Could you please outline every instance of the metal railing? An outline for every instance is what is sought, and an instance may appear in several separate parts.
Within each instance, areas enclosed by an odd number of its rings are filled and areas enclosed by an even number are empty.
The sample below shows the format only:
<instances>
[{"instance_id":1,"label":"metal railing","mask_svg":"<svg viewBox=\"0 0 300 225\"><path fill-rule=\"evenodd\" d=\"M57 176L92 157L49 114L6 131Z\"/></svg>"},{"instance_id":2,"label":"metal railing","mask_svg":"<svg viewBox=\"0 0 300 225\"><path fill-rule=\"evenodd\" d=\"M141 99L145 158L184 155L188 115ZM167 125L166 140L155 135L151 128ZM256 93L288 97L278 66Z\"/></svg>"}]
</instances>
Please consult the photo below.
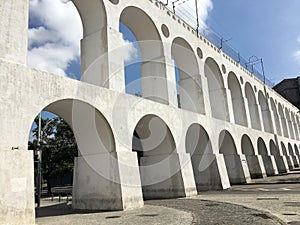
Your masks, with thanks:
<instances>
[{"instance_id":1,"label":"metal railing","mask_svg":"<svg viewBox=\"0 0 300 225\"><path fill-rule=\"evenodd\" d=\"M192 18L191 14L186 12L174 10L174 2L179 2L179 0L174 1L168 1L164 2L158 1L164 8L177 16L192 28L196 32L197 32L218 48L224 53L234 60L236 62L240 64L243 68L247 70L269 87L274 87L275 83L268 79L264 73L263 63L262 59L257 59L254 64L251 60L251 56L247 61L240 53L234 49L228 44L228 40L226 40L220 35L219 35L214 31L208 27L204 29L199 29L199 24L198 15ZM166 7L168 3L173 3L173 11ZM192 21L195 21L195 24L192 24L186 21L186 17L187 18ZM185 19L177 14L185 14Z\"/></svg>"}]
</instances>

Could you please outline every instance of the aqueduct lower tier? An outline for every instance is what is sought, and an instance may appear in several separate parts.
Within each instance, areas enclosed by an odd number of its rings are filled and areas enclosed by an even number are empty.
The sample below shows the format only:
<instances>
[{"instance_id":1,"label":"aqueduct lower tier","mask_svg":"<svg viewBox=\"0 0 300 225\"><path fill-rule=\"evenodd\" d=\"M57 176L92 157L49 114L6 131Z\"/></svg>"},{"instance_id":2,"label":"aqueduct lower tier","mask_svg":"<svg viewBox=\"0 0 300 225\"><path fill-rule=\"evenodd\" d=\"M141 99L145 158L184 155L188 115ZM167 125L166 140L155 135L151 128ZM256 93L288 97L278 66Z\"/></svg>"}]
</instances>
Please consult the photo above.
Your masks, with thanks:
<instances>
[{"instance_id":1,"label":"aqueduct lower tier","mask_svg":"<svg viewBox=\"0 0 300 225\"><path fill-rule=\"evenodd\" d=\"M34 224L34 205L33 162L32 151L28 151L27 143L31 125L37 114L42 110L53 112L66 120L73 130L78 145L79 156L75 161L73 192L73 207L79 209L125 210L143 206L143 199L181 197L196 195L198 191L210 189L224 189L233 184L248 182L252 179L286 172L298 166L300 158L299 123L299 110L266 86L182 21L157 2L151 0L129 1L90 0L88 4L82 0L73 0L82 18L84 33L82 44L82 81L77 81L29 68L25 65L27 52L28 2L23 0L9 0L0 3L0 83L1 87L0 108L0 124L2 129L0 136L0 224ZM120 21L130 27L140 43L143 59L141 74L143 85L143 98L125 94L124 69L122 51L123 41L118 29ZM177 62L180 78L180 107L178 107L174 65L172 58Z\"/></svg>"}]
</instances>

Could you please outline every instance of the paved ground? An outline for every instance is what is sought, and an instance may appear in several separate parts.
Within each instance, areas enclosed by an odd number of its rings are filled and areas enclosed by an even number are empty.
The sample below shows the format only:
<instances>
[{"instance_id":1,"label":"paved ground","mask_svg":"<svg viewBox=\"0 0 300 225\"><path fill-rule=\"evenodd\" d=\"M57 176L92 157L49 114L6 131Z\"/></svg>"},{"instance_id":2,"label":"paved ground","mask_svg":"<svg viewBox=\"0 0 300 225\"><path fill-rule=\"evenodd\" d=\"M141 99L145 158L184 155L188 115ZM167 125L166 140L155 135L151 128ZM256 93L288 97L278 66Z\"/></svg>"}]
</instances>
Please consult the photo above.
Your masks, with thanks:
<instances>
[{"instance_id":1,"label":"paved ground","mask_svg":"<svg viewBox=\"0 0 300 225\"><path fill-rule=\"evenodd\" d=\"M50 199L44 199L42 208L37 211L37 224L41 225L62 224L84 225L85 224L151 224L177 224L230 225L246 225L250 224L267 225L283 224L300 225L300 173L295 173L283 176L270 177L266 179L253 181L253 184L234 186L229 190L223 191L214 191L201 193L196 197L185 199L147 201L145 207L140 209L124 212L85 212L72 210L70 206L65 203L59 204L57 200L51 203Z\"/></svg>"},{"instance_id":2,"label":"paved ground","mask_svg":"<svg viewBox=\"0 0 300 225\"><path fill-rule=\"evenodd\" d=\"M125 212L90 212L76 211L72 210L70 206L65 203L52 205L54 204L48 201L44 202L48 206L44 207L37 211L37 216L36 223L39 225L58 225L62 224L67 225L71 224L74 225L117 225L122 224L122 225L159 224L163 224L168 225L172 224L177 225L188 225L192 224L193 218L192 214L188 212L180 211L175 209L148 205L140 209L133 210Z\"/></svg>"},{"instance_id":3,"label":"paved ground","mask_svg":"<svg viewBox=\"0 0 300 225\"><path fill-rule=\"evenodd\" d=\"M217 201L240 205L256 209L273 214L274 215L286 223L294 225L300 225L300 173L296 171L296 172L283 176L279 176L269 177L264 180L254 180L253 184L233 186L230 190L218 192L214 191L202 193L197 197L197 199Z\"/></svg>"}]
</instances>

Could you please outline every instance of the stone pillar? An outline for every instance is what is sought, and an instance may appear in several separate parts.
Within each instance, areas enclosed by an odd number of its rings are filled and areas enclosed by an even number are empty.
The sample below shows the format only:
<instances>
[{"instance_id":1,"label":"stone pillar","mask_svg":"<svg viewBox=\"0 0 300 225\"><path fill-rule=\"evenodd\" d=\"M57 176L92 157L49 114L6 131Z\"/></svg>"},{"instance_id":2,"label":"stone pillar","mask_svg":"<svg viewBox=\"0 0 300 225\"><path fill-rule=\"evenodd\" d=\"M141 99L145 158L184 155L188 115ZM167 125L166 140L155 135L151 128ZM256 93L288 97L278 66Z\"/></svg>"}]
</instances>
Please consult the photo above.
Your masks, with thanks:
<instances>
[{"instance_id":1,"label":"stone pillar","mask_svg":"<svg viewBox=\"0 0 300 225\"><path fill-rule=\"evenodd\" d=\"M200 80L200 75L195 75L195 76L180 80L179 83L180 91L179 89L180 94L180 98L181 108L202 114L206 113L205 112L205 109L203 99Z\"/></svg>"},{"instance_id":2,"label":"stone pillar","mask_svg":"<svg viewBox=\"0 0 300 225\"><path fill-rule=\"evenodd\" d=\"M295 168L295 165L294 167L292 156L288 155L284 155L285 158L287 163L288 167L290 170Z\"/></svg>"},{"instance_id":3,"label":"stone pillar","mask_svg":"<svg viewBox=\"0 0 300 225\"><path fill-rule=\"evenodd\" d=\"M134 208L138 208L143 206L143 201L136 153L131 152L118 152L81 156L75 159L75 164L73 190L73 208L77 209L92 210L122 210Z\"/></svg>"},{"instance_id":4,"label":"stone pillar","mask_svg":"<svg viewBox=\"0 0 300 225\"><path fill-rule=\"evenodd\" d=\"M287 160L285 156L279 155L275 155L274 158L275 156L276 163L278 170L279 173L285 173L289 172L289 168Z\"/></svg>"},{"instance_id":5,"label":"stone pillar","mask_svg":"<svg viewBox=\"0 0 300 225\"><path fill-rule=\"evenodd\" d=\"M263 130L263 122L261 113L260 106L259 104L254 104L254 108L255 112L258 117L258 118L254 120L254 123L258 130Z\"/></svg>"},{"instance_id":6,"label":"stone pillar","mask_svg":"<svg viewBox=\"0 0 300 225\"><path fill-rule=\"evenodd\" d=\"M169 104L168 91L167 80L165 76L166 74L166 68L164 60L164 58L160 58L152 61L144 62L141 65L141 71L142 87L143 97L147 99L151 99L151 100L165 104Z\"/></svg>"},{"instance_id":7,"label":"stone pillar","mask_svg":"<svg viewBox=\"0 0 300 225\"><path fill-rule=\"evenodd\" d=\"M167 85L169 104L171 106L178 107L177 88L176 78L175 73L175 66L174 61L170 58L167 57L165 58L166 62L166 73Z\"/></svg>"},{"instance_id":8,"label":"stone pillar","mask_svg":"<svg viewBox=\"0 0 300 225\"><path fill-rule=\"evenodd\" d=\"M205 102L205 115L212 117L210 101L209 92L208 84L207 79L205 76L201 76L202 89L204 104Z\"/></svg>"},{"instance_id":9,"label":"stone pillar","mask_svg":"<svg viewBox=\"0 0 300 225\"><path fill-rule=\"evenodd\" d=\"M233 154L231 155L224 155L224 157L226 164L226 168L228 173L229 179L231 184L236 184L247 183L251 181L250 175L246 159L245 155L239 155Z\"/></svg>"},{"instance_id":10,"label":"stone pillar","mask_svg":"<svg viewBox=\"0 0 300 225\"><path fill-rule=\"evenodd\" d=\"M226 89L225 88L225 92L227 96L227 106L229 122L234 123L232 124L236 123L234 115L233 106L232 98L231 95L231 91Z\"/></svg>"},{"instance_id":11,"label":"stone pillar","mask_svg":"<svg viewBox=\"0 0 300 225\"><path fill-rule=\"evenodd\" d=\"M9 224L35 224L35 216L34 193L34 172L33 151L21 150L8 150L4 151L0 151L0 172L1 170L0 179L0 224L6 225Z\"/></svg>"},{"instance_id":12,"label":"stone pillar","mask_svg":"<svg viewBox=\"0 0 300 225\"><path fill-rule=\"evenodd\" d=\"M247 122L249 128L255 129L256 128L252 127L252 123L251 119L249 106L248 99L244 97L243 96L245 109Z\"/></svg>"},{"instance_id":13,"label":"stone pillar","mask_svg":"<svg viewBox=\"0 0 300 225\"><path fill-rule=\"evenodd\" d=\"M197 191L195 183L195 179L194 177L192 164L191 159L191 155L188 153L183 152L179 152L178 154L180 166L183 182L185 194L186 197L195 196L197 195Z\"/></svg>"},{"instance_id":14,"label":"stone pillar","mask_svg":"<svg viewBox=\"0 0 300 225\"><path fill-rule=\"evenodd\" d=\"M26 64L27 59L27 55L28 25L28 7L29 5L28 0L9 0L5 1L1 1L0 8L0 57L5 60L12 61L17 63Z\"/></svg>"},{"instance_id":15,"label":"stone pillar","mask_svg":"<svg viewBox=\"0 0 300 225\"><path fill-rule=\"evenodd\" d=\"M228 189L230 186L228 175L226 171L226 167L223 155L217 154L219 155L213 154L192 154L192 161L195 179L196 185L198 191L217 190L224 189Z\"/></svg>"},{"instance_id":16,"label":"stone pillar","mask_svg":"<svg viewBox=\"0 0 300 225\"><path fill-rule=\"evenodd\" d=\"M190 196L197 195L192 168L190 161L190 155L185 153L173 153L168 155L164 154L156 155L147 155L140 158L140 167L141 181L143 188L143 195L145 199L175 198L180 197L185 197Z\"/></svg>"},{"instance_id":17,"label":"stone pillar","mask_svg":"<svg viewBox=\"0 0 300 225\"><path fill-rule=\"evenodd\" d=\"M261 157L263 161L267 176L276 175L278 174L278 169L276 163L275 156L271 155L262 155Z\"/></svg>"},{"instance_id":18,"label":"stone pillar","mask_svg":"<svg viewBox=\"0 0 300 225\"><path fill-rule=\"evenodd\" d=\"M220 88L222 89L212 90L210 91L210 95L216 96L216 98L212 100L216 102L216 104L212 104L210 101L211 109L211 114L213 118L215 118L227 121L233 122L234 120L233 111L231 101L232 100L228 101L228 100L231 96L230 97L230 92L225 89L226 88ZM219 97L223 95L223 98ZM228 104L230 101L230 105Z\"/></svg>"},{"instance_id":19,"label":"stone pillar","mask_svg":"<svg viewBox=\"0 0 300 225\"><path fill-rule=\"evenodd\" d=\"M266 177L266 173L262 158L260 155L246 155L247 164L249 169L250 175L252 179L259 178L264 178Z\"/></svg>"},{"instance_id":20,"label":"stone pillar","mask_svg":"<svg viewBox=\"0 0 300 225\"><path fill-rule=\"evenodd\" d=\"M260 125L262 131L266 131L265 124L264 125L264 120L262 112L261 107L258 103L257 105L258 113Z\"/></svg>"},{"instance_id":21,"label":"stone pillar","mask_svg":"<svg viewBox=\"0 0 300 225\"><path fill-rule=\"evenodd\" d=\"M123 50L123 41L122 34L118 31L112 29L105 26L100 30L83 38L81 42L81 80L88 83L124 93L125 91L124 65Z\"/></svg>"},{"instance_id":22,"label":"stone pillar","mask_svg":"<svg viewBox=\"0 0 300 225\"><path fill-rule=\"evenodd\" d=\"M109 82L109 89L123 93L125 93L125 85L126 87L125 80L124 57L123 53L124 51L124 45L123 34L116 30L110 27L108 30L108 60Z\"/></svg>"}]
</instances>

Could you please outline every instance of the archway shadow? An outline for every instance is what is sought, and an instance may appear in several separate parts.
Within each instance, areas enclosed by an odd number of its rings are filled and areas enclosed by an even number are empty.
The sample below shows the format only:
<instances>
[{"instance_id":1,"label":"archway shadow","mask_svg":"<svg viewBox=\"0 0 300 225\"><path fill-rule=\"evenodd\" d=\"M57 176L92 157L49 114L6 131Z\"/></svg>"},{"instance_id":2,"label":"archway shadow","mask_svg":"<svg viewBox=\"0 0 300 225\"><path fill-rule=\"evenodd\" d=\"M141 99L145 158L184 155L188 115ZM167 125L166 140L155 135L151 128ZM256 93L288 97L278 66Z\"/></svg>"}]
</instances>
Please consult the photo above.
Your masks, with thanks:
<instances>
[{"instance_id":1,"label":"archway shadow","mask_svg":"<svg viewBox=\"0 0 300 225\"><path fill-rule=\"evenodd\" d=\"M111 211L97 210L83 210L73 209L71 203L64 202L55 204L55 201L53 204L40 207L35 209L36 217L37 218L51 217L69 215L73 215L78 214L76 215L85 214L103 213L106 212L113 212L110 210Z\"/></svg>"}]
</instances>

